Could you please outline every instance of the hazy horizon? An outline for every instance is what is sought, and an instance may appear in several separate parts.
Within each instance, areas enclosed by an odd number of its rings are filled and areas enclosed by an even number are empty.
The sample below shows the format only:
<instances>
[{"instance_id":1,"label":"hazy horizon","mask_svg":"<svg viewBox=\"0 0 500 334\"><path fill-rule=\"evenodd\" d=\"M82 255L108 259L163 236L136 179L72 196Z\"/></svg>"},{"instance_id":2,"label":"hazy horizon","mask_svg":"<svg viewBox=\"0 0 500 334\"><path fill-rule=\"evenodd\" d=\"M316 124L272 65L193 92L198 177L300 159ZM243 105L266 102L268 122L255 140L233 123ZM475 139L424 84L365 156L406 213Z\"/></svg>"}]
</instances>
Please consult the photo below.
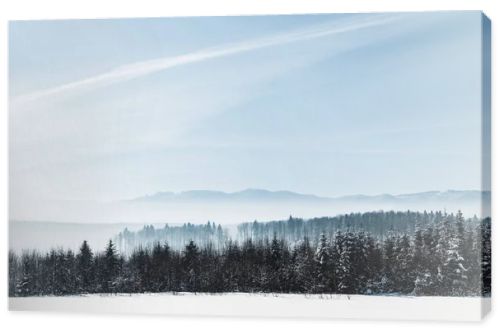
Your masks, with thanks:
<instances>
[{"instance_id":1,"label":"hazy horizon","mask_svg":"<svg viewBox=\"0 0 500 334\"><path fill-rule=\"evenodd\" d=\"M476 216L485 217L490 215L489 201L491 196L490 192L473 191L450 191L440 192L432 191L420 193L395 195L385 194L370 196L357 194L332 198L284 191L276 192L255 189L232 193L205 191L195 191L180 193L158 193L128 200L105 202L95 201L55 201L43 200L32 206L29 212L11 205L10 221L56 222L94 224L98 223L105 224L125 223L136 224L156 224L160 223L181 224L186 223L203 224L209 221L229 225L256 220L263 221L280 220L292 216L306 219L327 216L333 216L355 212L388 211L433 211L456 212L460 210L468 217Z\"/></svg>"},{"instance_id":2,"label":"hazy horizon","mask_svg":"<svg viewBox=\"0 0 500 334\"><path fill-rule=\"evenodd\" d=\"M270 189L251 187L239 189L234 191L230 191L222 189L186 189L175 191L164 189L144 194L141 196L130 198L116 199L119 200L133 200L139 198L165 193L170 193L175 195L193 192L209 192L229 194L233 194L251 191L260 191L274 193L279 193L281 192L303 195L317 196L316 197L333 199L354 196L372 196L389 195L394 196L409 195L438 192L436 193L457 192L488 192L487 190L473 189L431 189L423 191L413 192L389 193L380 192L366 193L348 193L331 196L323 196L313 193L302 193L287 189Z\"/></svg>"}]
</instances>

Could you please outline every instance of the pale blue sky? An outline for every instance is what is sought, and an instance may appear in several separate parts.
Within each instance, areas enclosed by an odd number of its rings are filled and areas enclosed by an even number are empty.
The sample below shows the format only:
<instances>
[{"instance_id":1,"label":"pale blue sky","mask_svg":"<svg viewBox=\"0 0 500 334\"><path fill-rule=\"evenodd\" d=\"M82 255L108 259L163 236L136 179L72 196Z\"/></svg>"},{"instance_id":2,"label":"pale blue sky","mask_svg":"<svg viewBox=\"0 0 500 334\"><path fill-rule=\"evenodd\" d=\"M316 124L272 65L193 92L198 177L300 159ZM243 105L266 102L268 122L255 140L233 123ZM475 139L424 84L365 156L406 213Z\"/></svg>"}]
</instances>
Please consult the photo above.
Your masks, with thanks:
<instances>
[{"instance_id":1,"label":"pale blue sky","mask_svg":"<svg viewBox=\"0 0 500 334\"><path fill-rule=\"evenodd\" d=\"M10 178L11 200L42 197L53 199L122 199L165 190L208 189L230 191L252 188L293 191L328 196L351 194L407 193L431 190L480 189L481 17L479 12L442 12L413 14L328 15L51 21L11 22L10 27Z\"/></svg>"}]
</instances>

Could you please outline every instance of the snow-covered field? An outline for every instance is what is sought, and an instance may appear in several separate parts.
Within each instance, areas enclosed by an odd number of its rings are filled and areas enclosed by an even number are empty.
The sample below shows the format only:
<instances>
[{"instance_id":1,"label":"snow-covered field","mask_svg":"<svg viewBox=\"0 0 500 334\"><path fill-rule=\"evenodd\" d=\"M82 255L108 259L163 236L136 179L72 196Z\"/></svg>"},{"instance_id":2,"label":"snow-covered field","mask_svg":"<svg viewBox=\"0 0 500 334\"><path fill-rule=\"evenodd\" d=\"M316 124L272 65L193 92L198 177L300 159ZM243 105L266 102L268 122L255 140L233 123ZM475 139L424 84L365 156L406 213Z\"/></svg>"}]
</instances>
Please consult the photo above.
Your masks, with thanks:
<instances>
[{"instance_id":1,"label":"snow-covered field","mask_svg":"<svg viewBox=\"0 0 500 334\"><path fill-rule=\"evenodd\" d=\"M146 294L92 295L57 297L23 297L9 298L9 310L111 313L222 316L259 317L324 318L365 319L387 319L473 321L480 320L490 309L490 299L476 297L411 297L389 296L331 295L257 294L233 293L227 294L160 293L156 294Z\"/></svg>"}]
</instances>

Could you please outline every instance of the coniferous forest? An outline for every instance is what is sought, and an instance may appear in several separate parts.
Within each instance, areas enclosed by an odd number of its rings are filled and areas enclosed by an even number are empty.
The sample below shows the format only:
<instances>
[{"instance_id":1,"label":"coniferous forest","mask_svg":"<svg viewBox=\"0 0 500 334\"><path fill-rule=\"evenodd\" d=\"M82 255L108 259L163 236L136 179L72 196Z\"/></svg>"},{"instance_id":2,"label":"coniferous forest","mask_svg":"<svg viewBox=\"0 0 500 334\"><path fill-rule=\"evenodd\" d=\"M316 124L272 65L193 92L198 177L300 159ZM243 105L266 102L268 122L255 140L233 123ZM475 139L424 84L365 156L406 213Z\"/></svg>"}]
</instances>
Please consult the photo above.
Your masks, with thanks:
<instances>
[{"instance_id":1,"label":"coniferous forest","mask_svg":"<svg viewBox=\"0 0 500 334\"><path fill-rule=\"evenodd\" d=\"M109 242L105 250L95 250L84 240L76 253L70 250L54 249L46 253L27 251L18 254L9 251L9 296L63 295L97 293L195 292L214 293L234 292L265 293L340 294L442 296L488 296L491 292L491 219L464 218L462 214L403 212L373 212L307 220L292 218L288 220L263 223L255 222L238 225L237 235L232 238L216 224L196 225L191 224L176 228L153 229L150 225L138 232L125 231ZM172 240L184 240L184 244L178 242L171 246Z\"/></svg>"}]
</instances>

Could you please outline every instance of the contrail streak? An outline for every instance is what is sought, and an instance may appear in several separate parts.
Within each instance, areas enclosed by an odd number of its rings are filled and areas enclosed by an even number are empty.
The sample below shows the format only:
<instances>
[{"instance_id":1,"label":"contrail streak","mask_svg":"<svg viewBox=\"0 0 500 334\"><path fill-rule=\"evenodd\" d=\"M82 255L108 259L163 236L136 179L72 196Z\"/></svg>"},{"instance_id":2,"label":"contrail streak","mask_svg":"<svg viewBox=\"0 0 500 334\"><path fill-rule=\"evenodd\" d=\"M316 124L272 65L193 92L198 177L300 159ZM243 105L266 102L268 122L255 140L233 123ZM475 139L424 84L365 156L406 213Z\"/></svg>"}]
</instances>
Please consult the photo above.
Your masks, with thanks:
<instances>
[{"instance_id":1,"label":"contrail streak","mask_svg":"<svg viewBox=\"0 0 500 334\"><path fill-rule=\"evenodd\" d=\"M397 15L379 15L374 18L357 19L357 20L342 24L336 23L317 26L308 29L291 32L267 38L258 39L249 41L206 49L186 54L170 57L161 58L138 62L121 66L104 73L84 79L60 85L52 88L41 90L16 97L11 101L15 104L32 101L65 93L76 91L83 89L90 89L128 80L171 68L184 65L260 49L329 36L382 25L386 24L400 17Z\"/></svg>"}]
</instances>

